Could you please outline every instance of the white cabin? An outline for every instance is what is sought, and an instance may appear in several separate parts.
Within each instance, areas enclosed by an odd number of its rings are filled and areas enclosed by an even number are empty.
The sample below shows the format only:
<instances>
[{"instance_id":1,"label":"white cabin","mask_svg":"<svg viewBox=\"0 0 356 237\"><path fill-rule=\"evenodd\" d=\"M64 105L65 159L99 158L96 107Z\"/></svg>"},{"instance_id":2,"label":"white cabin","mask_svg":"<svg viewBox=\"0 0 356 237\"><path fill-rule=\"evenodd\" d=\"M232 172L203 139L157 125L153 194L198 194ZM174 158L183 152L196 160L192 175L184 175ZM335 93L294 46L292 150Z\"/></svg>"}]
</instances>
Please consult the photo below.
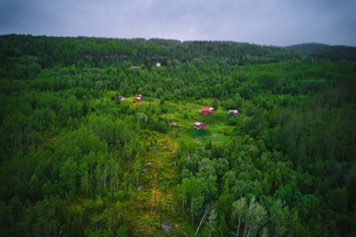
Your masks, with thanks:
<instances>
[{"instance_id":1,"label":"white cabin","mask_svg":"<svg viewBox=\"0 0 356 237\"><path fill-rule=\"evenodd\" d=\"M231 115L238 115L239 114L238 110L228 110L228 114Z\"/></svg>"}]
</instances>

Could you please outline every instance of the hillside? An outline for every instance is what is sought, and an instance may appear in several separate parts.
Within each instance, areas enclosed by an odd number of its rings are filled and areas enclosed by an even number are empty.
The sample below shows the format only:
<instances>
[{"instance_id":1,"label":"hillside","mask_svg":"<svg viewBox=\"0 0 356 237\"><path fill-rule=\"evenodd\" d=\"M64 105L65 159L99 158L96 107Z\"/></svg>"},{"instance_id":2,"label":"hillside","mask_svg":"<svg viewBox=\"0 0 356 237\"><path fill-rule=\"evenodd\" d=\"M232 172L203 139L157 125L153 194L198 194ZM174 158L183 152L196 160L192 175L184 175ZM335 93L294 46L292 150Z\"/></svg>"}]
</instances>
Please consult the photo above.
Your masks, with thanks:
<instances>
[{"instance_id":1,"label":"hillside","mask_svg":"<svg viewBox=\"0 0 356 237\"><path fill-rule=\"evenodd\" d=\"M353 61L356 60L356 47L340 46L334 46L332 47L324 48L314 51L311 55L312 57L320 59L333 60L333 61L340 60L349 60Z\"/></svg>"},{"instance_id":2,"label":"hillside","mask_svg":"<svg viewBox=\"0 0 356 237\"><path fill-rule=\"evenodd\" d=\"M93 66L103 66L118 63L123 63L135 65L143 65L149 68L153 62L158 61L165 65L173 65L186 62L190 62L196 59L210 57L216 60L228 61L231 64L265 63L272 62L276 62L297 57L297 55L278 47L266 46L262 46L246 43L215 41L188 41L182 42L173 40L155 39L117 39L95 38L82 37L74 38L18 35L4 35L0 37L0 47L2 59L14 59L22 55L26 55L35 61L42 67L51 67L58 64L70 65L78 61L88 63Z\"/></svg>"},{"instance_id":3,"label":"hillside","mask_svg":"<svg viewBox=\"0 0 356 237\"><path fill-rule=\"evenodd\" d=\"M314 51L330 47L329 45L318 43L305 43L301 44L298 44L284 47L287 49L289 49L297 51L306 53L310 53Z\"/></svg>"},{"instance_id":4,"label":"hillside","mask_svg":"<svg viewBox=\"0 0 356 237\"><path fill-rule=\"evenodd\" d=\"M285 48L293 51L308 55L313 58L318 59L330 60L334 61L339 60L352 60L350 61L356 60L356 49L355 47L345 46L332 46L323 44L315 43L304 43L306 44L301 44L289 46Z\"/></svg>"},{"instance_id":5,"label":"hillside","mask_svg":"<svg viewBox=\"0 0 356 237\"><path fill-rule=\"evenodd\" d=\"M342 57L349 60L333 60L339 55L332 53L326 57L305 55L282 48L231 42L186 42L156 39L138 39L72 38L14 35L0 36L0 236L267 236L355 236L355 208L356 169L355 165L356 109L356 59L344 49ZM200 109L214 107L212 112L202 116ZM196 122L204 123L206 127L194 128ZM228 110L239 110L238 115L229 114Z\"/></svg>"}]
</instances>

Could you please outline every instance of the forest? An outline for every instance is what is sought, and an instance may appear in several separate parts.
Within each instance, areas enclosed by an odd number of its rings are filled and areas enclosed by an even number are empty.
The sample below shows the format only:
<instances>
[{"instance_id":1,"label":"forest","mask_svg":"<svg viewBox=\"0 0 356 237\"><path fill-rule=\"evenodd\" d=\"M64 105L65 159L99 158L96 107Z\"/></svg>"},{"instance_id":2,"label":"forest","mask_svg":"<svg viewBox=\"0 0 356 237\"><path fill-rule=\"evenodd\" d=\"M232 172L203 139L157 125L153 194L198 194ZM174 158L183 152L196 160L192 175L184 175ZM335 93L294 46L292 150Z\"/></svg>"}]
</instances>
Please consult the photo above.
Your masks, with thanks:
<instances>
[{"instance_id":1,"label":"forest","mask_svg":"<svg viewBox=\"0 0 356 237\"><path fill-rule=\"evenodd\" d=\"M252 236L356 236L356 48L340 46L315 46L281 47L222 41L185 41L157 39L123 39L80 37L54 37L23 35L0 35L0 236L195 236L199 237ZM204 107L212 109L204 116L198 112ZM202 129L193 128L197 121L207 126ZM238 114L229 114L228 110L238 110Z\"/></svg>"}]
</instances>

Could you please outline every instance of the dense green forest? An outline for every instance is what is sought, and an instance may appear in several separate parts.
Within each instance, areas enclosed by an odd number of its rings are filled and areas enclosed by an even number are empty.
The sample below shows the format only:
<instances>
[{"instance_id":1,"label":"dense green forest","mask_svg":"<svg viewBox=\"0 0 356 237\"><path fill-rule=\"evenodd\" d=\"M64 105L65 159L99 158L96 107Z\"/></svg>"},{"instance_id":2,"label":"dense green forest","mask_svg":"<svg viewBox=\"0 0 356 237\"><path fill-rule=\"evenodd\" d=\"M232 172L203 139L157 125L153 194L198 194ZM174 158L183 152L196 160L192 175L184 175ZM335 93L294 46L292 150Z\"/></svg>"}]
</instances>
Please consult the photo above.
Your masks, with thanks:
<instances>
[{"instance_id":1,"label":"dense green forest","mask_svg":"<svg viewBox=\"0 0 356 237\"><path fill-rule=\"evenodd\" d=\"M2 35L0 42L0 236L255 236L356 236L356 214L356 59L355 47L324 47L312 50L286 48L231 42L190 41L186 42L157 39L112 39L79 37L75 38L15 35ZM214 111L208 115L199 115L201 107L213 107ZM193 124L198 121L206 123L206 129L194 129ZM229 115L227 110L238 110L240 115ZM138 93L144 95L141 101L134 99Z\"/></svg>"}]
</instances>

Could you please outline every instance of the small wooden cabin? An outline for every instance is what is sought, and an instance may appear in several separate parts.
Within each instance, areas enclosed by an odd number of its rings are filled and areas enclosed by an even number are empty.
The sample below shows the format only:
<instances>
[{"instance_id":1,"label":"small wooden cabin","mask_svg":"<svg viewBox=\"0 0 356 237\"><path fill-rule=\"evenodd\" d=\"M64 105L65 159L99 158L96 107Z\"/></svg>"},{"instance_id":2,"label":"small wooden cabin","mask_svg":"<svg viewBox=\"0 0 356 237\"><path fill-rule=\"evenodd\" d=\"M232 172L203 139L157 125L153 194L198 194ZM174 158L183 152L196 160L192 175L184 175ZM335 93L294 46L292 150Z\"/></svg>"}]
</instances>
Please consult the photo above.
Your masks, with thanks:
<instances>
[{"instance_id":1,"label":"small wooden cabin","mask_svg":"<svg viewBox=\"0 0 356 237\"><path fill-rule=\"evenodd\" d=\"M239 114L238 110L228 110L228 114L231 115L238 115Z\"/></svg>"},{"instance_id":2,"label":"small wooden cabin","mask_svg":"<svg viewBox=\"0 0 356 237\"><path fill-rule=\"evenodd\" d=\"M121 96L117 96L116 99L116 103L118 103L122 102L126 100L125 97Z\"/></svg>"},{"instance_id":3,"label":"small wooden cabin","mask_svg":"<svg viewBox=\"0 0 356 237\"><path fill-rule=\"evenodd\" d=\"M206 115L211 114L212 111L207 107L205 107L203 108L198 112L202 115Z\"/></svg>"},{"instance_id":4,"label":"small wooden cabin","mask_svg":"<svg viewBox=\"0 0 356 237\"><path fill-rule=\"evenodd\" d=\"M206 129L206 124L201 122L195 122L194 124L194 128L197 129Z\"/></svg>"},{"instance_id":5,"label":"small wooden cabin","mask_svg":"<svg viewBox=\"0 0 356 237\"><path fill-rule=\"evenodd\" d=\"M138 94L138 96L137 94L135 98L136 100L137 101L141 101L143 98L142 94Z\"/></svg>"}]
</instances>

